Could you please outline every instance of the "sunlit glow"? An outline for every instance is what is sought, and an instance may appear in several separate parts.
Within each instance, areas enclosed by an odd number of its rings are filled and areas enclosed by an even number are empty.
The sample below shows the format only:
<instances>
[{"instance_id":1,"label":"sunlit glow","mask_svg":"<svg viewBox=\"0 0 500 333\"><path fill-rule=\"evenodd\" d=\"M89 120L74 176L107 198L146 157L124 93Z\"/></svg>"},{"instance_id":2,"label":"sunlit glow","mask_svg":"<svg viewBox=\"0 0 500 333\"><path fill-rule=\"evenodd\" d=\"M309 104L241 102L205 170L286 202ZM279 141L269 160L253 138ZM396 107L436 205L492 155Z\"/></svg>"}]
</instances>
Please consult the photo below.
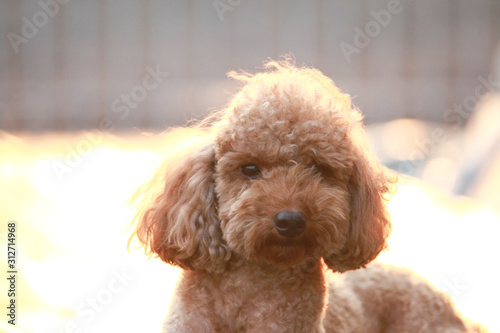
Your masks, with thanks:
<instances>
[{"instance_id":1,"label":"sunlit glow","mask_svg":"<svg viewBox=\"0 0 500 333\"><path fill-rule=\"evenodd\" d=\"M10 178L16 175L17 171L16 172L16 167L12 164L0 164L0 176L3 178Z\"/></svg>"},{"instance_id":2,"label":"sunlit glow","mask_svg":"<svg viewBox=\"0 0 500 333\"><path fill-rule=\"evenodd\" d=\"M76 324L85 331L98 332L158 332L168 308L180 270L167 265L156 259L147 260L142 249L126 250L128 235L125 230L134 213L125 203L138 185L148 177L159 155L148 151L157 148L158 142L132 137L117 143L117 139L107 138L84 157L81 162L59 180L54 171L52 161L65 161L65 151L79 143L81 136L67 137L53 135L48 137L35 137L22 140L11 137L0 142L0 178L2 202L10 202L0 212L0 220L17 220L19 225L18 260L20 268L20 287L24 292L17 328L27 332L64 332L66 325ZM489 327L492 332L500 330L496 311L500 290L496 286L500 278L492 260L492 251L499 248L497 240L500 230L500 218L489 209L469 199L449 197L445 191L410 178L401 177L398 193L389 204L394 230L389 240L390 250L380 256L381 261L411 268L453 297L458 307L464 314ZM451 174L451 164L444 158L431 162L424 176L431 180L441 175ZM109 304L101 304L103 308L92 317L85 311L89 299L101 297L105 302L111 294ZM418 136L425 129L411 121L404 121L395 127L400 135L411 130ZM129 278L120 291L112 292L116 275L124 272ZM410 147L411 139L392 151L397 156ZM18 332L13 328L0 326L1 331ZM391 134L387 140L398 141L399 135ZM3 293L0 299L3 303L7 296ZM460 288L452 290L457 282Z\"/></svg>"},{"instance_id":3,"label":"sunlit glow","mask_svg":"<svg viewBox=\"0 0 500 333\"><path fill-rule=\"evenodd\" d=\"M500 95L494 93L483 99L473 115L467 128L467 134L464 140L464 165L474 168L478 162L483 162L482 168L475 185L471 190L469 194L473 197L489 204L500 212L500 106Z\"/></svg>"},{"instance_id":4,"label":"sunlit glow","mask_svg":"<svg viewBox=\"0 0 500 333\"><path fill-rule=\"evenodd\" d=\"M500 213L500 154L498 154L495 160L491 161L491 164L488 169L484 172L483 176L472 190L471 195L475 198L481 201L489 204L493 207Z\"/></svg>"},{"instance_id":5,"label":"sunlit glow","mask_svg":"<svg viewBox=\"0 0 500 333\"><path fill-rule=\"evenodd\" d=\"M500 295L500 290L496 287L500 274L491 261L492 249L500 250L500 246L494 246L500 233L500 217L489 208L466 198L450 198L443 190L419 182L410 178L403 178L400 182L399 191L389 204L393 225L393 231L389 239L390 250L381 254L377 260L387 263L410 268L429 281L435 286L448 294L454 301L459 310L466 316L482 323L493 332L500 332L500 326L494 310L490 308Z\"/></svg>"},{"instance_id":6,"label":"sunlit glow","mask_svg":"<svg viewBox=\"0 0 500 333\"><path fill-rule=\"evenodd\" d=\"M428 182L444 188L445 189L451 191L455 183L457 177L458 171L458 167L455 161L451 159L442 157L438 157L429 161L425 167L423 172L422 179Z\"/></svg>"},{"instance_id":7,"label":"sunlit glow","mask_svg":"<svg viewBox=\"0 0 500 333\"><path fill-rule=\"evenodd\" d=\"M417 144L429 138L429 129L420 121L412 119L397 119L386 124L382 136L382 145L389 157L395 160L407 160L422 159L427 152L421 150L423 149Z\"/></svg>"}]
</instances>

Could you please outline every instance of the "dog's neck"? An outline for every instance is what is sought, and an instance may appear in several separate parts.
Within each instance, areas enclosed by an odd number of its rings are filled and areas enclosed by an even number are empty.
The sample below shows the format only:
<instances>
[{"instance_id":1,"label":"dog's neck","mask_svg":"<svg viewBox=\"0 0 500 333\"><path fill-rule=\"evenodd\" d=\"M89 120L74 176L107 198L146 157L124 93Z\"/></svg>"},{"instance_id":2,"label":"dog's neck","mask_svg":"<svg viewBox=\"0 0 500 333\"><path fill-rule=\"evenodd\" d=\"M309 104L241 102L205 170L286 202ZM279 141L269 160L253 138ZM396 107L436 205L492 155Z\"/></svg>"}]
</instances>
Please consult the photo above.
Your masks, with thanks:
<instances>
[{"instance_id":1,"label":"dog's neck","mask_svg":"<svg viewBox=\"0 0 500 333\"><path fill-rule=\"evenodd\" d=\"M281 331L279 327L296 327L298 332L322 332L321 323L325 307L326 289L322 262L317 260L304 263L291 268L281 269L268 263L251 261L234 256L227 264L225 271L221 273L212 273L205 271L184 271L182 278L175 295L176 299L174 303L181 307L173 310L195 315L196 321L205 320L207 325L216 331L226 332L238 332L243 326L247 332ZM298 312L311 314L308 316L296 316ZM269 324L273 322L274 327L262 327Z\"/></svg>"}]
</instances>

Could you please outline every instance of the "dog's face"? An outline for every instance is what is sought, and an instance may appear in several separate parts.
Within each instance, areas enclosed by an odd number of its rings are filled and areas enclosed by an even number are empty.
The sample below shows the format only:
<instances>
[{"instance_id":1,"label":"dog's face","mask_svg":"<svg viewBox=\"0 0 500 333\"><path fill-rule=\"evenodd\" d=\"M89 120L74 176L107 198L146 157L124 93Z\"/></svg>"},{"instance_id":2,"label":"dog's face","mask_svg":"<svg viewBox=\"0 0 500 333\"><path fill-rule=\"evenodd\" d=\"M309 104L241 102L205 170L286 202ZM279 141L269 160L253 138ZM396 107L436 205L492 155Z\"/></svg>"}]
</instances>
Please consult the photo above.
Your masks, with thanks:
<instances>
[{"instance_id":1,"label":"dog's face","mask_svg":"<svg viewBox=\"0 0 500 333\"><path fill-rule=\"evenodd\" d=\"M215 189L218 199L219 216L224 239L232 250L254 260L264 260L284 268L298 264L308 257L318 258L339 252L344 247L349 229L351 196L349 186L353 165L352 144L346 134L341 114L332 110L314 110L314 105L308 105L308 101L298 100L294 106L266 102L263 106L256 103L235 114L217 141L216 148L216 160Z\"/></svg>"},{"instance_id":2,"label":"dog's face","mask_svg":"<svg viewBox=\"0 0 500 333\"><path fill-rule=\"evenodd\" d=\"M330 268L339 271L358 268L372 260L384 248L390 225L385 211L383 194L387 192L387 179L379 165L360 144L355 133L360 131L359 114L351 108L349 97L343 94L325 77L317 71L289 68L278 68L277 73L267 73L254 77L233 100L222 120L213 127L215 138L195 150L165 174L166 182L163 191L141 217L142 221L137 230L138 237L165 261L192 269L213 269L214 265L220 268L234 252L247 259L268 262L283 269L302 263L306 258L323 259Z\"/></svg>"}]
</instances>

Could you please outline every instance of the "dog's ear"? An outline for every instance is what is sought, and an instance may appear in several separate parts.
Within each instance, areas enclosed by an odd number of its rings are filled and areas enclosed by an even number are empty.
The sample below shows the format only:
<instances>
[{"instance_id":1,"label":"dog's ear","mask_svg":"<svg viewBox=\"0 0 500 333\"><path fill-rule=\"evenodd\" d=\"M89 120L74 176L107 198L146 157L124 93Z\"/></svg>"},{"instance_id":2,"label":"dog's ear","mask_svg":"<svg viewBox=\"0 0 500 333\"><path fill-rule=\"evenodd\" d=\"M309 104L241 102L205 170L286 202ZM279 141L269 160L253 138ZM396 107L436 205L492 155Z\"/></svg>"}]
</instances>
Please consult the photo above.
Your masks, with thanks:
<instances>
[{"instance_id":1,"label":"dog's ear","mask_svg":"<svg viewBox=\"0 0 500 333\"><path fill-rule=\"evenodd\" d=\"M390 183L394 181L379 164L375 159L369 160L370 156L358 150L356 154L351 176L348 185L348 189L350 193L350 223L346 241L342 250L324 259L328 267L335 271L342 272L363 267L374 259L387 245L386 240L391 230L390 219L385 207Z\"/></svg>"},{"instance_id":2,"label":"dog's ear","mask_svg":"<svg viewBox=\"0 0 500 333\"><path fill-rule=\"evenodd\" d=\"M214 153L212 143L192 150L179 161L175 158L170 157L168 162L176 166L166 167L163 173L163 187L159 194L139 213L136 235L150 253L155 253L165 262L187 269L217 271L222 270L225 262L229 259L230 251L223 240L218 218L216 196L214 192Z\"/></svg>"}]
</instances>

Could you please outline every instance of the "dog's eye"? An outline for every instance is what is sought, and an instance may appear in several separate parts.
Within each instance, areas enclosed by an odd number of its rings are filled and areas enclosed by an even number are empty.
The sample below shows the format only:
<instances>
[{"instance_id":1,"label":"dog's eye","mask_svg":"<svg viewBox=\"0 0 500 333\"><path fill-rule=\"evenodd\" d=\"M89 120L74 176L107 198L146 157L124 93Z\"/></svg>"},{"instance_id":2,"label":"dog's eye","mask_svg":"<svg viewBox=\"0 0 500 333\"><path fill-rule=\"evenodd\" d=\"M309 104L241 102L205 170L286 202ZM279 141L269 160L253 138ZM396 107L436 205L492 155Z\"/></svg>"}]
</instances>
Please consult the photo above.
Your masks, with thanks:
<instances>
[{"instance_id":1,"label":"dog's eye","mask_svg":"<svg viewBox=\"0 0 500 333\"><path fill-rule=\"evenodd\" d=\"M252 179L257 177L261 175L261 172L258 166L250 164L249 165L245 165L241 167L241 173L246 177Z\"/></svg>"},{"instance_id":2,"label":"dog's eye","mask_svg":"<svg viewBox=\"0 0 500 333\"><path fill-rule=\"evenodd\" d=\"M314 171L312 172L324 175L329 175L329 170L326 166L319 164L314 164L309 167Z\"/></svg>"}]
</instances>

